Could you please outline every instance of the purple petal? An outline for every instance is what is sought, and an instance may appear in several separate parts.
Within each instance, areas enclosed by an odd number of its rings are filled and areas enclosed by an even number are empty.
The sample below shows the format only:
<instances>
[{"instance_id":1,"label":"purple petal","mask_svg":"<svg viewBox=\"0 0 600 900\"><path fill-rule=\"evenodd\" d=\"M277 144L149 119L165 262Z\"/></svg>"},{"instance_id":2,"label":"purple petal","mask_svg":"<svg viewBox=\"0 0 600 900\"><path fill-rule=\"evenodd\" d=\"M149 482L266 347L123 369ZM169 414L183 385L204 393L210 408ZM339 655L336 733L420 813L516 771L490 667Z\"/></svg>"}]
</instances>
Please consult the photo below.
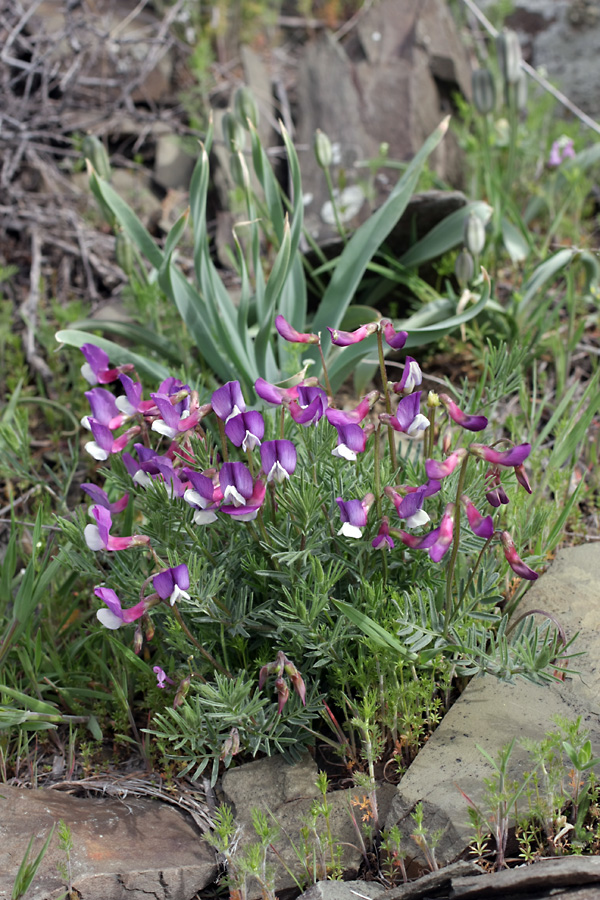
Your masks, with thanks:
<instances>
[{"instance_id":1,"label":"purple petal","mask_svg":"<svg viewBox=\"0 0 600 900\"><path fill-rule=\"evenodd\" d=\"M96 387L84 394L88 400L91 410L91 416L103 425L108 426L111 420L119 416L120 412L116 404L114 395L109 391L105 389Z\"/></svg>"},{"instance_id":2,"label":"purple petal","mask_svg":"<svg viewBox=\"0 0 600 900\"><path fill-rule=\"evenodd\" d=\"M262 416L259 412L251 411L230 417L225 426L225 432L230 441L236 446L240 448L249 437L257 439L253 444L261 441L264 435L265 427L264 421Z\"/></svg>"},{"instance_id":3,"label":"purple petal","mask_svg":"<svg viewBox=\"0 0 600 900\"><path fill-rule=\"evenodd\" d=\"M245 411L246 407L239 381L232 381L227 383L213 393L211 403L214 412L221 420L226 421L231 416Z\"/></svg>"},{"instance_id":4,"label":"purple petal","mask_svg":"<svg viewBox=\"0 0 600 900\"><path fill-rule=\"evenodd\" d=\"M383 328L385 340L389 346L396 350L402 349L404 346L408 337L408 333L404 331L398 331L397 333L390 321Z\"/></svg>"}]
</instances>

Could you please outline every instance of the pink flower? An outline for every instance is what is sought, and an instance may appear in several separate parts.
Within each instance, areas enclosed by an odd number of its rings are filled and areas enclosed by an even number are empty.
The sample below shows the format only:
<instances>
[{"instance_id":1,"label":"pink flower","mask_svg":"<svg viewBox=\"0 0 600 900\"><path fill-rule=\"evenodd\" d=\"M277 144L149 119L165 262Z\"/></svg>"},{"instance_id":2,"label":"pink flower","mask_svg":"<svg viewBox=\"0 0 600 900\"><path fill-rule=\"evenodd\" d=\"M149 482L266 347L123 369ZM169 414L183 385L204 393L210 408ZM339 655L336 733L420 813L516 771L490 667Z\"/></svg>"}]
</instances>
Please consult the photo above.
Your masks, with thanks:
<instances>
[{"instance_id":1,"label":"pink flower","mask_svg":"<svg viewBox=\"0 0 600 900\"><path fill-rule=\"evenodd\" d=\"M377 331L378 327L378 323L368 323L351 332L342 331L328 327L331 336L331 340L334 345L341 346L349 346L361 342L369 336Z\"/></svg>"},{"instance_id":2,"label":"pink flower","mask_svg":"<svg viewBox=\"0 0 600 900\"><path fill-rule=\"evenodd\" d=\"M403 542L412 549L428 549L430 558L435 562L439 562L443 557L451 545L453 537L454 519L454 503L449 503L446 507L439 526L427 534L421 537L409 534L403 531L400 532L400 537Z\"/></svg>"},{"instance_id":3,"label":"pink flower","mask_svg":"<svg viewBox=\"0 0 600 900\"><path fill-rule=\"evenodd\" d=\"M439 398L445 407L450 417L458 424L465 429L476 432L484 430L488 424L488 420L485 416L479 415L468 415L462 411L452 399L446 393L440 393Z\"/></svg>"},{"instance_id":4,"label":"pink flower","mask_svg":"<svg viewBox=\"0 0 600 900\"><path fill-rule=\"evenodd\" d=\"M491 516L482 516L471 501L466 495L461 495L461 502L464 507L470 527L474 534L487 540L491 537L494 531L493 521Z\"/></svg>"},{"instance_id":5,"label":"pink flower","mask_svg":"<svg viewBox=\"0 0 600 900\"><path fill-rule=\"evenodd\" d=\"M526 580L535 580L539 577L537 573L524 563L517 554L515 545L511 535L504 530L501 534L501 538L503 546L504 554L510 566L517 575Z\"/></svg>"},{"instance_id":6,"label":"pink flower","mask_svg":"<svg viewBox=\"0 0 600 900\"><path fill-rule=\"evenodd\" d=\"M389 530L389 520L385 515L382 519L380 527L377 536L372 541L372 545L374 549L386 549L389 551L393 549L395 545Z\"/></svg>"},{"instance_id":7,"label":"pink flower","mask_svg":"<svg viewBox=\"0 0 600 900\"><path fill-rule=\"evenodd\" d=\"M275 326L281 337L290 342L296 343L319 344L319 335L310 333L300 333L289 324L282 315L278 315L275 320Z\"/></svg>"},{"instance_id":8,"label":"pink flower","mask_svg":"<svg viewBox=\"0 0 600 900\"><path fill-rule=\"evenodd\" d=\"M394 383L392 388L395 393L409 393L422 384L422 372L420 366L414 358L407 356L405 362L404 370L400 381Z\"/></svg>"},{"instance_id":9,"label":"pink flower","mask_svg":"<svg viewBox=\"0 0 600 900\"><path fill-rule=\"evenodd\" d=\"M153 671L156 675L157 679L157 687L163 689L166 687L167 683L173 685L174 681L167 676L165 672L160 666L157 665L153 667Z\"/></svg>"},{"instance_id":10,"label":"pink flower","mask_svg":"<svg viewBox=\"0 0 600 900\"><path fill-rule=\"evenodd\" d=\"M376 401L379 399L379 391L372 391L362 399L358 405L352 410L340 410L332 408L326 409L325 415L330 424L336 426L354 424L358 424L363 421Z\"/></svg>"},{"instance_id":11,"label":"pink flower","mask_svg":"<svg viewBox=\"0 0 600 900\"><path fill-rule=\"evenodd\" d=\"M531 445L528 443L524 443L503 451L498 451L485 445L479 444L470 444L468 449L470 453L493 464L508 467L515 467L520 466L529 455L531 451Z\"/></svg>"},{"instance_id":12,"label":"pink flower","mask_svg":"<svg viewBox=\"0 0 600 900\"><path fill-rule=\"evenodd\" d=\"M403 348L408 337L408 332L402 331L396 332L391 322L386 322L383 326L384 337L387 343L392 349L399 350Z\"/></svg>"},{"instance_id":13,"label":"pink flower","mask_svg":"<svg viewBox=\"0 0 600 900\"><path fill-rule=\"evenodd\" d=\"M135 546L148 545L151 539L146 535L134 535L126 537L114 537L109 534L112 526L112 517L110 511L103 506L95 505L90 508L89 512L97 524L88 524L84 530L84 535L87 546L94 551L104 550L111 551L117 551Z\"/></svg>"},{"instance_id":14,"label":"pink flower","mask_svg":"<svg viewBox=\"0 0 600 900\"><path fill-rule=\"evenodd\" d=\"M460 448L448 456L445 460L441 461L430 459L426 460L425 466L427 475L429 479L439 480L446 477L451 474L467 455L467 450L464 448Z\"/></svg>"},{"instance_id":15,"label":"pink flower","mask_svg":"<svg viewBox=\"0 0 600 900\"><path fill-rule=\"evenodd\" d=\"M98 586L94 590L95 595L105 603L108 609L101 609L97 611L96 615L99 621L107 628L111 630L115 630L142 617L148 608L146 600L141 600L134 606L128 609L122 609L121 603L115 591L111 589Z\"/></svg>"}]
</instances>

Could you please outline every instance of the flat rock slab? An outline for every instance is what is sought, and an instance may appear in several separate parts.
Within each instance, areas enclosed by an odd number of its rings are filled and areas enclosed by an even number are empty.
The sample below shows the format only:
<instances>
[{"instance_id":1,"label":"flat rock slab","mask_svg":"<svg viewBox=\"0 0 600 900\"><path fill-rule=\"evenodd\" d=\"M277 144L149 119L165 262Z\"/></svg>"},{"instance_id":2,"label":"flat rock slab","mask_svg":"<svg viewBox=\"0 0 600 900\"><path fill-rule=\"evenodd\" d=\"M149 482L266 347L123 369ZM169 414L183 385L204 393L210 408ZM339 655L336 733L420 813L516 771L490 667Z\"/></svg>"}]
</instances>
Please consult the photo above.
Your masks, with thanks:
<instances>
[{"instance_id":1,"label":"flat rock slab","mask_svg":"<svg viewBox=\"0 0 600 900\"><path fill-rule=\"evenodd\" d=\"M435 853L441 865L453 861L466 850L472 835L468 822L467 805L459 790L463 791L476 803L482 803L485 780L493 771L476 744L496 759L500 749L514 738L542 739L546 733L557 729L552 717L560 715L571 720L581 716L596 752L600 751L600 545L590 544L560 551L549 569L530 590L520 610L544 610L560 621L569 639L580 632L574 650L583 650L586 654L571 661L571 667L580 672L567 677L565 681L540 686L521 679L512 684L500 681L491 676L478 677L471 682L412 764L398 786L386 824L387 829L397 823L405 836L405 848L414 864L425 862L409 837L412 824L411 814L417 802L423 802L426 828L445 830ZM528 754L517 743L511 758L510 776L519 779L531 763ZM543 615L536 613L536 618L543 622Z\"/></svg>"},{"instance_id":2,"label":"flat rock slab","mask_svg":"<svg viewBox=\"0 0 600 900\"><path fill-rule=\"evenodd\" d=\"M257 839L252 824L252 810L256 808L271 813L280 829L280 836L272 843L276 851L268 854L268 862L274 865L276 872L275 890L279 891L297 885L287 868L301 881L306 873L293 847L301 848L300 831L313 803L321 797L316 782L318 772L316 764L308 754L298 763L291 766L280 757L266 758L227 771L223 778L223 792L225 800L233 806L236 822L242 829L241 847ZM342 844L344 851L342 863L345 870L358 869L362 858L358 846L358 838L351 819L351 798L365 794L358 789L329 793L326 798L332 809L330 819L331 831L337 843ZM394 791L394 786L384 785L377 790L377 797L381 821L385 820ZM248 895L250 899L261 896L260 887L255 883L249 885ZM324 823L319 830L324 841Z\"/></svg>"},{"instance_id":3,"label":"flat rock slab","mask_svg":"<svg viewBox=\"0 0 600 900\"><path fill-rule=\"evenodd\" d=\"M73 841L71 858L73 886L79 893L80 900L187 900L216 878L217 868L214 853L188 818L177 810L160 802L138 798L77 798L51 789L27 790L0 784L0 900L10 898L15 877L31 835L36 836L30 860L35 858L54 823L64 820L71 830ZM65 884L57 870L57 864L65 864L65 853L59 849L56 832L27 896L27 900L52 900L65 893Z\"/></svg>"}]
</instances>

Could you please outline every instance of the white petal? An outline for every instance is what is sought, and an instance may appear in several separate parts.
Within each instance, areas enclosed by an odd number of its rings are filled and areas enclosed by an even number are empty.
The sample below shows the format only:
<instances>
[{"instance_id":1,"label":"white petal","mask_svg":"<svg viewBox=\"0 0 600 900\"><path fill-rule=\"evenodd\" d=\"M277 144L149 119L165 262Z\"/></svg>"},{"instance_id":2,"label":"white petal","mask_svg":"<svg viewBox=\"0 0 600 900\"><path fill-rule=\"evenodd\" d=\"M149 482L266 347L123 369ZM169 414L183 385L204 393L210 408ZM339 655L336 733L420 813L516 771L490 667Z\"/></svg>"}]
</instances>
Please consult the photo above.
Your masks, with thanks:
<instances>
[{"instance_id":1,"label":"white petal","mask_svg":"<svg viewBox=\"0 0 600 900\"><path fill-rule=\"evenodd\" d=\"M237 490L234 486L228 485L225 490L224 495L224 500L227 504L228 501L232 503L235 507L238 507L246 505L246 500Z\"/></svg>"},{"instance_id":2,"label":"white petal","mask_svg":"<svg viewBox=\"0 0 600 900\"><path fill-rule=\"evenodd\" d=\"M410 528L418 527L424 525L431 520L429 516L424 510L418 510L416 513L408 517L405 521L405 527Z\"/></svg>"},{"instance_id":3,"label":"white petal","mask_svg":"<svg viewBox=\"0 0 600 900\"><path fill-rule=\"evenodd\" d=\"M342 443L337 446L332 452L334 456L345 459L349 461L354 461L357 459L356 452L352 450Z\"/></svg>"},{"instance_id":4,"label":"white petal","mask_svg":"<svg viewBox=\"0 0 600 900\"><path fill-rule=\"evenodd\" d=\"M126 395L121 395L116 398L116 405L120 412L128 416L132 416L136 414L136 410L133 406L128 399Z\"/></svg>"},{"instance_id":5,"label":"white petal","mask_svg":"<svg viewBox=\"0 0 600 900\"><path fill-rule=\"evenodd\" d=\"M284 480L289 478L289 474L279 461L276 461L269 472L267 476L267 483L274 481L278 484L281 484Z\"/></svg>"},{"instance_id":6,"label":"white petal","mask_svg":"<svg viewBox=\"0 0 600 900\"><path fill-rule=\"evenodd\" d=\"M239 515L233 516L236 521L242 522L246 522L254 520L258 514L258 509L253 510L253 511Z\"/></svg>"},{"instance_id":7,"label":"white petal","mask_svg":"<svg viewBox=\"0 0 600 900\"><path fill-rule=\"evenodd\" d=\"M430 423L429 419L424 415L419 413L415 418L407 430L407 434L410 436L414 436L418 435L422 432L429 427Z\"/></svg>"},{"instance_id":8,"label":"white petal","mask_svg":"<svg viewBox=\"0 0 600 900\"><path fill-rule=\"evenodd\" d=\"M152 483L152 478L147 473L140 469L134 475L132 480L137 484L145 487Z\"/></svg>"},{"instance_id":9,"label":"white petal","mask_svg":"<svg viewBox=\"0 0 600 900\"><path fill-rule=\"evenodd\" d=\"M85 362L81 368L81 373L84 378L92 385L96 385L98 382L97 378L94 372L89 363Z\"/></svg>"},{"instance_id":10,"label":"white petal","mask_svg":"<svg viewBox=\"0 0 600 900\"><path fill-rule=\"evenodd\" d=\"M356 538L362 538L362 531L360 527L353 525L346 521L339 530L338 535L342 534L347 537Z\"/></svg>"},{"instance_id":11,"label":"white petal","mask_svg":"<svg viewBox=\"0 0 600 900\"><path fill-rule=\"evenodd\" d=\"M81 418L81 425L87 430L91 431L90 419L91 417L90 415L86 415Z\"/></svg>"},{"instance_id":12,"label":"white petal","mask_svg":"<svg viewBox=\"0 0 600 900\"><path fill-rule=\"evenodd\" d=\"M242 448L245 453L248 449L253 450L256 446L260 446L261 442L256 436L248 431L247 431L242 443Z\"/></svg>"},{"instance_id":13,"label":"white petal","mask_svg":"<svg viewBox=\"0 0 600 900\"><path fill-rule=\"evenodd\" d=\"M99 621L108 629L115 630L119 628L124 624L123 620L118 617L110 610L106 608L102 608L95 613Z\"/></svg>"},{"instance_id":14,"label":"white petal","mask_svg":"<svg viewBox=\"0 0 600 900\"><path fill-rule=\"evenodd\" d=\"M201 525L207 525L217 521L217 516L213 510L207 510L199 509L194 512L193 519L194 523Z\"/></svg>"},{"instance_id":15,"label":"white petal","mask_svg":"<svg viewBox=\"0 0 600 900\"><path fill-rule=\"evenodd\" d=\"M160 420L155 420L152 424L152 430L158 433L166 436L170 438L174 438L177 434L177 430L167 425L164 421Z\"/></svg>"},{"instance_id":16,"label":"white petal","mask_svg":"<svg viewBox=\"0 0 600 900\"><path fill-rule=\"evenodd\" d=\"M86 443L84 449L95 459L99 461L103 461L108 459L109 454L98 445L95 441L91 441Z\"/></svg>"},{"instance_id":17,"label":"white petal","mask_svg":"<svg viewBox=\"0 0 600 900\"><path fill-rule=\"evenodd\" d=\"M94 524L88 524L84 530L84 537L88 548L94 551L105 549L104 543L100 537L98 526Z\"/></svg>"}]
</instances>

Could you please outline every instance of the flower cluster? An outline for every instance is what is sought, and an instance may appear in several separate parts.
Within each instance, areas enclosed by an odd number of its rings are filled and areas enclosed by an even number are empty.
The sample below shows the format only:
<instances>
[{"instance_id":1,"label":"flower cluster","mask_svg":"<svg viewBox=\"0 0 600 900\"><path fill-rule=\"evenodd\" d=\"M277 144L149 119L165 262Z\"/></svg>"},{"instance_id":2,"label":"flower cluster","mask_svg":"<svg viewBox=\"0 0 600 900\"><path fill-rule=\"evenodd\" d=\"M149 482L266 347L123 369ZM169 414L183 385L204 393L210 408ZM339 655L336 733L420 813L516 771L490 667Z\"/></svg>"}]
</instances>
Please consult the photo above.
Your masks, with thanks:
<instances>
[{"instance_id":1,"label":"flower cluster","mask_svg":"<svg viewBox=\"0 0 600 900\"><path fill-rule=\"evenodd\" d=\"M146 399L131 367L111 368L105 353L92 345L84 345L84 375L91 383L114 384L121 391L117 394L96 385L86 393L92 413L83 420L95 439L85 445L88 452L99 461L119 453L131 481L131 490L140 492L157 482L165 486L171 502L190 508L193 525L203 528L221 520L258 524L263 530L262 513L269 497L277 510L276 495L295 474L302 455L302 440L294 442L284 436L295 428L300 439L303 429L329 430L333 457L350 466L372 446L375 469L372 488L362 496L335 496L339 521L332 531L336 540L363 540L367 529L372 551L426 551L433 562L438 564L454 545L458 550L460 516L463 511L470 530L488 545L497 539L512 570L523 579L534 580L538 575L519 558L511 535L494 525L493 510L509 502L502 483L503 471L513 470L520 485L531 493L524 465L532 447L526 443L515 446L504 440L493 446L459 441L454 451L445 437L443 458L432 458L438 409L461 436L482 432L488 425L487 417L464 412L448 394L422 391L423 375L417 361L408 355L400 381L391 384L381 371L385 392L371 391L351 410L336 408L325 376L325 388L314 378L298 378L289 388L257 379L254 391L267 407L280 408L278 437L274 418L264 411L248 409L239 381L232 381L217 389L203 406L196 391L172 376ZM91 483L81 485L92 501L83 537L91 551L112 553L142 547L155 570L143 584L138 602L125 609L113 588L100 584L94 592L105 606L97 612L98 620L112 630L139 620L134 645L138 651L142 644L142 627L151 634L150 611L159 604L167 605L179 619L178 600L189 600L193 586L187 564L171 566L159 557L148 534L112 535L113 519L129 506L129 493L111 501L105 491ZM392 478L397 475L396 436L423 443L424 478L421 484L381 484L381 435L387 435L390 448ZM394 351L404 347L407 332L396 331L389 320L379 320L349 333L329 328L332 343L343 348L376 334L382 361L385 342ZM290 694L283 675L289 676L302 702L305 698L304 682L292 662L280 651L275 662L261 669L260 684L275 673L280 712ZM465 492L467 465L485 463L486 497L492 511L482 512ZM191 436L205 443L207 428L221 436L221 450L212 454L209 467L198 465ZM297 332L279 315L274 324L285 341L320 345L320 335ZM445 489L443 482L457 472L458 484L435 526L425 531ZM158 665L155 670L161 688L171 681ZM385 411L378 412L375 405L384 400Z\"/></svg>"}]
</instances>

